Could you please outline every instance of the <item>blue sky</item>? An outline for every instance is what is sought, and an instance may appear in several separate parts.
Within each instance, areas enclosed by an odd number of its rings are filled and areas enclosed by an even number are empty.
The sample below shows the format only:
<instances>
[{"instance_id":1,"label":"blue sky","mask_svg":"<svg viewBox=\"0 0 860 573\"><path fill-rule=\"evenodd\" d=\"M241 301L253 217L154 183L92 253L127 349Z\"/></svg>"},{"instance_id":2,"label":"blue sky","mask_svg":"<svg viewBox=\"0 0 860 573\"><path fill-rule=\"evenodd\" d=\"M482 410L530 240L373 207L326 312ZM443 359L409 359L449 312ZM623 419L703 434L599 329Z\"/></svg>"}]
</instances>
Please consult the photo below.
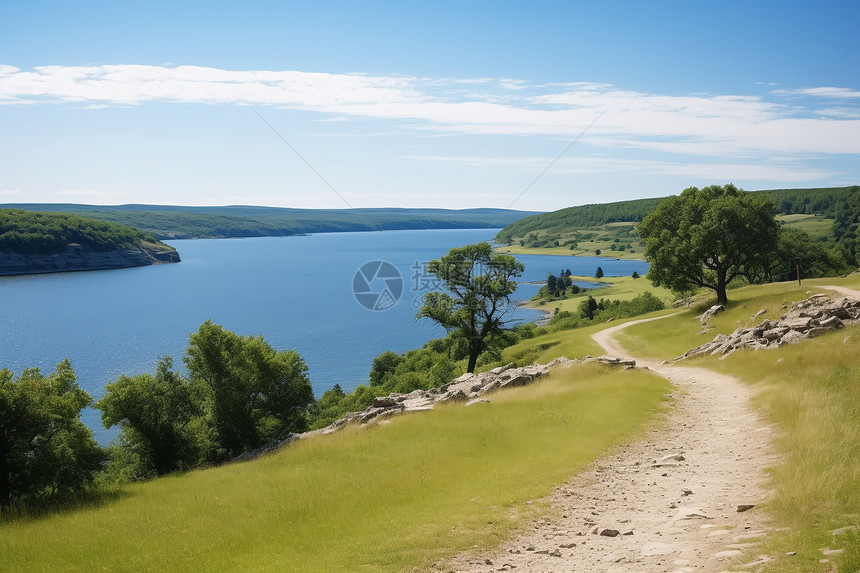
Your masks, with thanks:
<instances>
[{"instance_id":1,"label":"blue sky","mask_svg":"<svg viewBox=\"0 0 860 573\"><path fill-rule=\"evenodd\" d=\"M687 187L732 182L748 190L860 184L860 48L855 40L860 4L855 2L456 2L40 2L0 2L0 202L151 203L201 205L250 204L296 207L489 207L552 210L573 205L676 194Z\"/></svg>"}]
</instances>

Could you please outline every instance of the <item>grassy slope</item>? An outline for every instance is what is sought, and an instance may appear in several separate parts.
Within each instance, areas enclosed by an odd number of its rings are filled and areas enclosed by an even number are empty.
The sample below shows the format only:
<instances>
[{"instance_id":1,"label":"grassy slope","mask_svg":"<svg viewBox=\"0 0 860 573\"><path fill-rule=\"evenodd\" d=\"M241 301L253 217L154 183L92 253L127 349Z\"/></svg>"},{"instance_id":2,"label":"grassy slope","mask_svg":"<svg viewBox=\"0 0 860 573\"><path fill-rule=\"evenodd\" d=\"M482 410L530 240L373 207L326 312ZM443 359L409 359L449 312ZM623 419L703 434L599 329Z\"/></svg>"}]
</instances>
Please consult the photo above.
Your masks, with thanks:
<instances>
[{"instance_id":1,"label":"grassy slope","mask_svg":"<svg viewBox=\"0 0 860 573\"><path fill-rule=\"evenodd\" d=\"M650 292L656 297L669 303L677 298L671 291L662 287L656 287L644 278L634 279L630 277L609 277L601 279L596 279L592 277L572 276L572 281L582 281L602 283L610 286L573 295L568 295L563 299L548 301L543 304L530 303L525 306L549 311L558 308L564 311L577 311L578 305L590 295L597 299L603 298L607 299L630 300L645 292Z\"/></svg>"},{"instance_id":2,"label":"grassy slope","mask_svg":"<svg viewBox=\"0 0 860 573\"><path fill-rule=\"evenodd\" d=\"M483 547L499 544L524 519L546 509L525 502L548 494L550 489L584 467L596 454L568 427L571 423L592 446L601 451L630 437L664 403L668 383L645 371L621 371L590 364L561 371L539 384L495 394L489 404L447 406L425 414L405 416L379 427L306 440L258 461L207 470L129 487L119 499L99 507L38 520L22 520L0 525L0 571L132 571L155 570L188 571L382 571L427 570L433 563L476 545Z\"/></svg>"},{"instance_id":3,"label":"grassy slope","mask_svg":"<svg viewBox=\"0 0 860 573\"><path fill-rule=\"evenodd\" d=\"M784 572L831 571L830 564L819 563L822 548L845 549L844 553L827 557L842 571L860 571L860 530L841 536L831 535L832 530L847 526L860 526L860 327L855 326L794 345L774 350L737 352L722 360L711 357L696 359L692 363L736 376L757 389L756 403L763 413L781 432L776 444L785 461L769 471L775 496L767 504L776 525L782 528L772 535L762 550L778 559L763 570ZM835 294L815 287L825 284L834 284L860 290L860 273L845 278L805 281L803 286L787 283L746 288L730 292L730 308L712 321L716 328L706 335L697 335L700 327L694 316L697 311L688 310L672 318L634 326L626 330L622 342L631 352L661 358L670 358L682 354L691 344L712 339L716 332L729 333L740 324L747 324L753 314L763 307L768 312L762 317L777 317L783 312L782 303L800 300L816 292Z\"/></svg>"}]
</instances>

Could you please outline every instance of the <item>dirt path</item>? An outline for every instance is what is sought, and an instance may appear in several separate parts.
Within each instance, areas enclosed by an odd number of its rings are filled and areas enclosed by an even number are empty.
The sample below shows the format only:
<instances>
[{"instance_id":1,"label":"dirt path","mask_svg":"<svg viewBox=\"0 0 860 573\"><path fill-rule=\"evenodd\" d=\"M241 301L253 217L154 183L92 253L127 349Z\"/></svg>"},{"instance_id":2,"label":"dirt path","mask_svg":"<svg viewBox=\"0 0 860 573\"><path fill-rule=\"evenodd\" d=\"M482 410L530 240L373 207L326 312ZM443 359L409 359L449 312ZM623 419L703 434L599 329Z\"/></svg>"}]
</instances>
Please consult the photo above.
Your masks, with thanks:
<instances>
[{"instance_id":1,"label":"dirt path","mask_svg":"<svg viewBox=\"0 0 860 573\"><path fill-rule=\"evenodd\" d=\"M755 569L754 562L765 558L756 546L768 533L764 513L757 508L739 513L739 506L756 505L766 499L763 469L776 463L771 444L772 431L750 407L751 390L733 378L698 368L639 362L670 380L678 389L674 396L676 405L663 424L640 441L619 448L617 452L596 462L591 468L555 490L549 501L561 510L562 518L537 522L495 554L463 556L447 567L461 572L520 571L539 573L562 572L670 572L742 570ZM612 337L616 331L641 321L633 321L596 333L593 338L611 355L627 356Z\"/></svg>"},{"instance_id":2,"label":"dirt path","mask_svg":"<svg viewBox=\"0 0 860 573\"><path fill-rule=\"evenodd\" d=\"M822 288L832 290L840 294L851 298L860 300L860 291L855 290L845 287L836 286L830 285L825 286L820 287Z\"/></svg>"}]
</instances>

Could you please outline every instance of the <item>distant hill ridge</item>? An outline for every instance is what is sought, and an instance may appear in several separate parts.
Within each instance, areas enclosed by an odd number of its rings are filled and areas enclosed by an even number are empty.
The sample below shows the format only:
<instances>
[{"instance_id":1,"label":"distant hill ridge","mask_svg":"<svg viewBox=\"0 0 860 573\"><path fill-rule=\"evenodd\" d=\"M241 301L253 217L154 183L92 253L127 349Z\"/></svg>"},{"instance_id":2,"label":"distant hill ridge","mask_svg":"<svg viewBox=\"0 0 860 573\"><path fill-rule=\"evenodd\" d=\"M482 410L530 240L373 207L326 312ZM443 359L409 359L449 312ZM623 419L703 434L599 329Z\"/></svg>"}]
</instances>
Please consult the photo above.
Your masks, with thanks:
<instances>
[{"instance_id":1,"label":"distant hill ridge","mask_svg":"<svg viewBox=\"0 0 860 573\"><path fill-rule=\"evenodd\" d=\"M536 231L557 231L575 228L587 228L619 222L637 223L656 208L666 197L624 201L601 204L593 204L570 207L547 213L536 214L519 220L509 225L497 234L496 241L507 242ZM786 189L753 191L769 195L778 211L783 214L814 214L829 217L835 217L840 206L857 200L860 195L860 186L832 188Z\"/></svg>"},{"instance_id":2,"label":"distant hill ridge","mask_svg":"<svg viewBox=\"0 0 860 573\"><path fill-rule=\"evenodd\" d=\"M485 208L455 210L443 209L381 208L342 209L301 209L237 205L212 207L149 205L135 204L111 206L76 204L58 204L29 203L0 205L30 211L45 211L75 214L132 226L159 239L282 236L311 233L350 231L373 231L419 229L500 228L538 212Z\"/></svg>"}]
</instances>

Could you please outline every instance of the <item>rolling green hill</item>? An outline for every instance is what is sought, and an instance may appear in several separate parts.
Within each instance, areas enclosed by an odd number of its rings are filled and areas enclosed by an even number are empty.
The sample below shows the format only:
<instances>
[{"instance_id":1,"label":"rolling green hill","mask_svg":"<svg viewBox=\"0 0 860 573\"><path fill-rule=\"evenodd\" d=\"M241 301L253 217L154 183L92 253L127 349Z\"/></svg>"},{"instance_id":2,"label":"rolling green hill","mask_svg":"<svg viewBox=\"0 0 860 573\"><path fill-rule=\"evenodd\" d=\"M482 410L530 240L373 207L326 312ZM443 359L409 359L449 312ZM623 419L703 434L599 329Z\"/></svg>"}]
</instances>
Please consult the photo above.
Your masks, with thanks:
<instances>
[{"instance_id":1,"label":"rolling green hill","mask_svg":"<svg viewBox=\"0 0 860 573\"><path fill-rule=\"evenodd\" d=\"M641 258L643 250L634 227L665 198L648 198L604 204L595 204L571 207L548 213L542 213L523 218L509 225L497 234L495 241L507 245L512 252L581 255L599 255L623 258ZM754 191L770 196L783 224L794 225L805 230L815 239L841 241L849 259L856 255L856 235L860 218L860 186L838 188L786 189Z\"/></svg>"},{"instance_id":2,"label":"rolling green hill","mask_svg":"<svg viewBox=\"0 0 860 573\"><path fill-rule=\"evenodd\" d=\"M136 205L102 206L75 204L15 204L6 206L24 210L72 213L135 227L159 239L282 236L309 233L352 231L371 231L417 229L492 228L503 227L537 212L499 209L466 209L462 210L385 208L345 209L297 209L253 206L197 207L185 206Z\"/></svg>"}]
</instances>

